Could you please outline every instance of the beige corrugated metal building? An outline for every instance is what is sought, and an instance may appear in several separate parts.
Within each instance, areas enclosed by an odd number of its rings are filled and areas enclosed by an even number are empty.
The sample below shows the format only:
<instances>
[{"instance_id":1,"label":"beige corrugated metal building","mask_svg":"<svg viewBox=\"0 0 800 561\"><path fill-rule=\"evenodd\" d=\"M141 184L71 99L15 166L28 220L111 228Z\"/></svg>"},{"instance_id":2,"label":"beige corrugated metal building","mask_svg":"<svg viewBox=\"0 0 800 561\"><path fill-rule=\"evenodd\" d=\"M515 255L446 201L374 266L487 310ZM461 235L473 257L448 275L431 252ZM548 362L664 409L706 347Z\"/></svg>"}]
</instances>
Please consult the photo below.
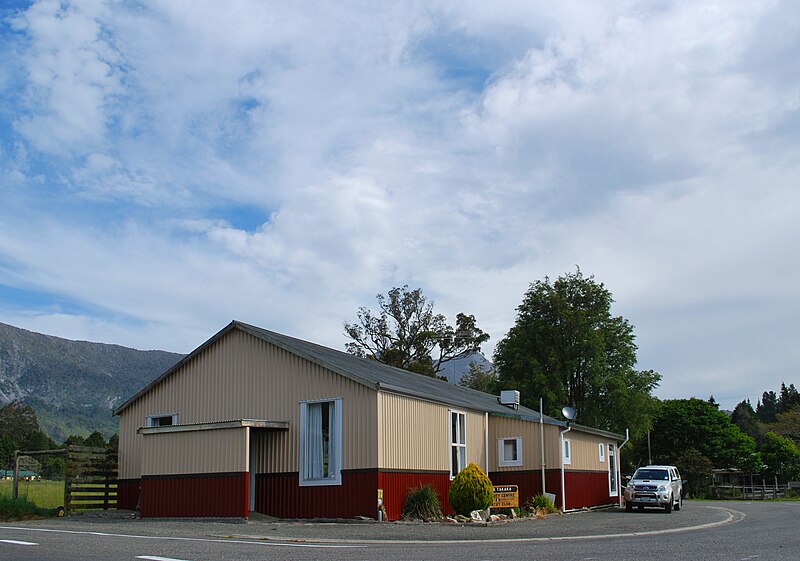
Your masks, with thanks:
<instances>
[{"instance_id":1,"label":"beige corrugated metal building","mask_svg":"<svg viewBox=\"0 0 800 561\"><path fill-rule=\"evenodd\" d=\"M253 511L286 518L376 516L380 496L390 519L399 517L407 489L427 482L437 489L448 511L447 492L452 476L472 461L484 469L495 484L518 484L522 500L542 490L542 473L547 491L561 497L561 435L565 424L526 408L501 405L497 397L398 369L238 322L233 322L114 411L120 417L119 508L140 508L142 516L246 516ZM616 502L618 470L613 460L620 435L574 425L566 435L566 507L571 508Z\"/></svg>"}]
</instances>

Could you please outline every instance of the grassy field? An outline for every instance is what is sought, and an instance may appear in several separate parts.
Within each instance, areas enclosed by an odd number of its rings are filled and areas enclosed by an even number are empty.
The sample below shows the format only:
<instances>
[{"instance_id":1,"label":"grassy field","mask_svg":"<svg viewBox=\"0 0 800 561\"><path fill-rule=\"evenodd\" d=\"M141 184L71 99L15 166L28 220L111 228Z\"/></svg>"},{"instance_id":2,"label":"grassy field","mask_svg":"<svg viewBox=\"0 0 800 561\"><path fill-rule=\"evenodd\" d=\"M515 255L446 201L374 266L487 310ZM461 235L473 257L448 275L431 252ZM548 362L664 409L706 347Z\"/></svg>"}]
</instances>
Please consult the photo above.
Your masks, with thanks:
<instances>
[{"instance_id":1,"label":"grassy field","mask_svg":"<svg viewBox=\"0 0 800 561\"><path fill-rule=\"evenodd\" d=\"M18 493L20 497L25 498L39 507L44 508L55 508L64 504L64 481L50 481L42 480L40 481L19 481ZM0 480L0 497L12 497L12 480Z\"/></svg>"}]
</instances>

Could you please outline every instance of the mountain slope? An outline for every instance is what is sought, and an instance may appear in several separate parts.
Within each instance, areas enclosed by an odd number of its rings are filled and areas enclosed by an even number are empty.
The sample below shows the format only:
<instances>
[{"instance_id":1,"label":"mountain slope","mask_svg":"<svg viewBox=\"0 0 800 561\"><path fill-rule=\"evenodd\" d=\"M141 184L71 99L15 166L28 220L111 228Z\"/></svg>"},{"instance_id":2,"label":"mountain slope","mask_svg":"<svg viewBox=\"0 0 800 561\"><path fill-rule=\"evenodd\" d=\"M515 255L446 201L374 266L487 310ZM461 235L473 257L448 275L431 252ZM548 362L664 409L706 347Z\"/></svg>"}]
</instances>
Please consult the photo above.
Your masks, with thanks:
<instances>
[{"instance_id":1,"label":"mountain slope","mask_svg":"<svg viewBox=\"0 0 800 561\"><path fill-rule=\"evenodd\" d=\"M458 384L463 377L469 373L469 367L472 362L485 369L491 369L493 365L481 352L476 352L468 355L468 356L450 361L444 364L442 369L437 375L446 377L448 382L454 384Z\"/></svg>"},{"instance_id":2,"label":"mountain slope","mask_svg":"<svg viewBox=\"0 0 800 561\"><path fill-rule=\"evenodd\" d=\"M70 434L85 435L97 429L107 436L117 431L117 419L111 416L112 409L181 359L183 355L161 351L140 351L122 346L69 340L36 333L0 323L0 407L16 399L34 407L43 430L60 443Z\"/></svg>"}]
</instances>

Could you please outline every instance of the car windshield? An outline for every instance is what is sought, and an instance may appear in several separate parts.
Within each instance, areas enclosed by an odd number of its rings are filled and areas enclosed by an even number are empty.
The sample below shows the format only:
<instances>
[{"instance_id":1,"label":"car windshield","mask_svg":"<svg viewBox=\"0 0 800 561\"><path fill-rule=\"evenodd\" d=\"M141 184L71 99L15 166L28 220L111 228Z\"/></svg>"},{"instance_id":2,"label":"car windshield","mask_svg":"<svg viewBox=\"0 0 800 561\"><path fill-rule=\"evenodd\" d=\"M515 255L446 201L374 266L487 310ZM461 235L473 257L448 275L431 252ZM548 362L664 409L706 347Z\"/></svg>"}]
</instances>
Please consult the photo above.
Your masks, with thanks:
<instances>
[{"instance_id":1,"label":"car windshield","mask_svg":"<svg viewBox=\"0 0 800 561\"><path fill-rule=\"evenodd\" d=\"M657 469L638 469L633 478L642 480L644 479L651 480L669 480L669 478L667 470Z\"/></svg>"}]
</instances>

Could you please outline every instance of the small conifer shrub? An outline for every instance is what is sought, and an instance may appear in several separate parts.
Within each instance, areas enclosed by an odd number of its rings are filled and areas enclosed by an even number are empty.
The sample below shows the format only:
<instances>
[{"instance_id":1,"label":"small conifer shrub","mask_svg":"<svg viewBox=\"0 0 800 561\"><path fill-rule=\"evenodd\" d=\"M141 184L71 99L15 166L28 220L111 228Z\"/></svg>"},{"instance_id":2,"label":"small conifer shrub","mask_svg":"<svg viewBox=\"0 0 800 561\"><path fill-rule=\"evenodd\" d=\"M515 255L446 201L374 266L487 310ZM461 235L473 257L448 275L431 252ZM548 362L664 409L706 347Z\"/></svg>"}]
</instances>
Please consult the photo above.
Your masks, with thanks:
<instances>
[{"instance_id":1,"label":"small conifer shrub","mask_svg":"<svg viewBox=\"0 0 800 561\"><path fill-rule=\"evenodd\" d=\"M494 498L494 489L491 481L481 468L474 463L470 463L467 467L458 473L451 483L448 495L450 504L457 514L467 515L474 510L484 510L492 505Z\"/></svg>"}]
</instances>

